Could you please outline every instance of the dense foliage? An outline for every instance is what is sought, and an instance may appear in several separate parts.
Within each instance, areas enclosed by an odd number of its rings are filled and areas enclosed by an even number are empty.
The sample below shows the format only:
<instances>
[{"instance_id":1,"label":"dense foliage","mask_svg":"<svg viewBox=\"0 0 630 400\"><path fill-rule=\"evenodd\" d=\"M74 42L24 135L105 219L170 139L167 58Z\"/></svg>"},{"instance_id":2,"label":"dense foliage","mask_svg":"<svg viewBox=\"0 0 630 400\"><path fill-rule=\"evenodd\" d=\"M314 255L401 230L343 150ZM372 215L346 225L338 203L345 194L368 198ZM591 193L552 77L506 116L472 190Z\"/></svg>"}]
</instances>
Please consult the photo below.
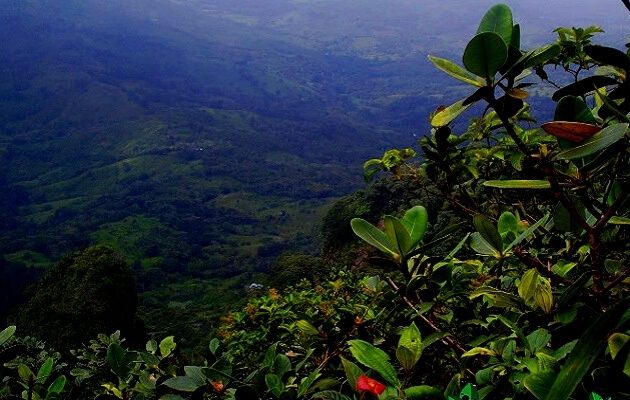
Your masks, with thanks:
<instances>
[{"instance_id":1,"label":"dense foliage","mask_svg":"<svg viewBox=\"0 0 630 400\"><path fill-rule=\"evenodd\" d=\"M420 185L423 194L390 191L394 198L386 212L365 201L366 193L355 194L335 206L327 218L324 231L330 256L348 244L342 220L370 247L362 253L368 268L343 268L311 275L299 268L320 263L289 254L277 264L279 269L313 276L313 280L251 297L244 309L224 315L217 333L204 352L187 357L179 353L174 336L148 341L142 350L126 347L119 334L102 335L85 347L60 356L32 338L18 338L12 325L0 333L0 354L3 378L0 393L9 398L198 399L371 399L601 399L597 393L617 399L630 398L630 269L628 265L630 212L630 52L591 44L599 28L558 28L558 42L529 51L521 51L520 30L507 6L499 4L489 9L463 53L464 68L442 57L429 57L437 68L472 87L468 97L431 115L432 133L419 141L423 157L417 164L409 164L410 151L396 158L390 153L365 165L371 178L378 168L393 173L389 180ZM554 120L537 126L525 101L537 80L542 87L554 87L552 99L557 102ZM485 104L484 112L460 132L452 122L474 103ZM550 69L567 72L569 79L556 78ZM418 205L419 198L432 201ZM336 238L345 242L335 248Z\"/></svg>"}]
</instances>

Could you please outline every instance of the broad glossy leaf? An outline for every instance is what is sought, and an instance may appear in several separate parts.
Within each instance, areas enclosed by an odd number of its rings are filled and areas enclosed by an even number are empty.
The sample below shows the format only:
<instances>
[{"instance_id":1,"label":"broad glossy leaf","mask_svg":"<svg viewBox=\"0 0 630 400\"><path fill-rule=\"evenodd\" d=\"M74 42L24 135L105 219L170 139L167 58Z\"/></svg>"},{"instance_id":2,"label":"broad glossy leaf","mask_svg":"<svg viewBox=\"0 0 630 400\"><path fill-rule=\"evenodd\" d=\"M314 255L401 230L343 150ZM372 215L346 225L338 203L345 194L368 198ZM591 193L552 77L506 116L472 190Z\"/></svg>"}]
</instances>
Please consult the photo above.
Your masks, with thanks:
<instances>
[{"instance_id":1,"label":"broad glossy leaf","mask_svg":"<svg viewBox=\"0 0 630 400\"><path fill-rule=\"evenodd\" d=\"M131 369L131 364L135 359L134 354L123 349L121 345L117 343L113 343L108 346L107 352L107 361L111 369L116 375L122 379L126 379Z\"/></svg>"},{"instance_id":2,"label":"broad glossy leaf","mask_svg":"<svg viewBox=\"0 0 630 400\"><path fill-rule=\"evenodd\" d=\"M441 109L435 114L431 120L431 125L434 127L441 127L446 126L456 118L470 106L471 104L464 105L464 100L461 100L445 108Z\"/></svg>"},{"instance_id":3,"label":"broad glossy leaf","mask_svg":"<svg viewBox=\"0 0 630 400\"><path fill-rule=\"evenodd\" d=\"M533 268L526 271L521 278L520 282L518 286L518 292L520 297L526 302L530 302L535 295L538 284L540 274Z\"/></svg>"},{"instance_id":4,"label":"broad glossy leaf","mask_svg":"<svg viewBox=\"0 0 630 400\"><path fill-rule=\"evenodd\" d=\"M592 58L599 63L616 67L626 71L630 71L630 59L627 54L617 49L598 45L593 45L589 46L585 46L584 51Z\"/></svg>"},{"instance_id":5,"label":"broad glossy leaf","mask_svg":"<svg viewBox=\"0 0 630 400\"><path fill-rule=\"evenodd\" d=\"M356 235L369 244L375 247L385 253L393 256L397 255L396 249L387 237L387 235L373 225L361 218L354 218L351 222L351 226Z\"/></svg>"},{"instance_id":6,"label":"broad glossy leaf","mask_svg":"<svg viewBox=\"0 0 630 400\"><path fill-rule=\"evenodd\" d=\"M172 353L175 349L176 348L176 344L174 340L174 336L168 336L161 341L159 345L160 353L162 357L166 357Z\"/></svg>"},{"instance_id":7,"label":"broad glossy leaf","mask_svg":"<svg viewBox=\"0 0 630 400\"><path fill-rule=\"evenodd\" d=\"M17 369L19 377L21 378L23 382L29 382L30 380L35 378L35 376L29 367L25 364L19 364Z\"/></svg>"},{"instance_id":8,"label":"broad glossy leaf","mask_svg":"<svg viewBox=\"0 0 630 400\"><path fill-rule=\"evenodd\" d=\"M542 124L542 129L547 133L558 138L567 140L575 143L579 143L591 137L601 130L602 128L598 126L590 124L578 122L560 121L555 121Z\"/></svg>"},{"instance_id":9,"label":"broad glossy leaf","mask_svg":"<svg viewBox=\"0 0 630 400\"><path fill-rule=\"evenodd\" d=\"M396 353L397 358L405 370L411 370L419 360L423 349L422 341L420 332L414 322L409 327L404 328L399 339L398 345Z\"/></svg>"},{"instance_id":10,"label":"broad glossy leaf","mask_svg":"<svg viewBox=\"0 0 630 400\"><path fill-rule=\"evenodd\" d=\"M369 343L362 340L350 340L349 343L350 347L350 351L357 361L380 374L384 379L392 385L397 387L401 386L399 381L395 370L389 361L389 356L385 352Z\"/></svg>"},{"instance_id":11,"label":"broad glossy leaf","mask_svg":"<svg viewBox=\"0 0 630 400\"><path fill-rule=\"evenodd\" d=\"M185 392L193 392L206 383L200 382L192 377L188 376L178 376L166 380L163 384L168 387L175 390Z\"/></svg>"},{"instance_id":12,"label":"broad glossy leaf","mask_svg":"<svg viewBox=\"0 0 630 400\"><path fill-rule=\"evenodd\" d=\"M16 326L8 326L8 327L1 331L0 334L0 346L1 346L5 343L14 335L16 330Z\"/></svg>"},{"instance_id":13,"label":"broad glossy leaf","mask_svg":"<svg viewBox=\"0 0 630 400\"><path fill-rule=\"evenodd\" d=\"M38 370L36 382L39 384L43 384L47 380L50 375L52 371L54 362L53 358L48 357L46 360Z\"/></svg>"},{"instance_id":14,"label":"broad glossy leaf","mask_svg":"<svg viewBox=\"0 0 630 400\"><path fill-rule=\"evenodd\" d=\"M66 377L62 375L62 376L57 377L49 386L47 390L47 393L55 393L60 394L63 390L65 386L67 381Z\"/></svg>"},{"instance_id":15,"label":"broad glossy leaf","mask_svg":"<svg viewBox=\"0 0 630 400\"><path fill-rule=\"evenodd\" d=\"M484 77L489 80L492 80L501 67L505 64L508 54L507 46L503 39L495 33L491 32L484 32L476 35L468 44L464 52L463 62L467 70L479 76Z\"/></svg>"},{"instance_id":16,"label":"broad glossy leaf","mask_svg":"<svg viewBox=\"0 0 630 400\"><path fill-rule=\"evenodd\" d=\"M587 140L574 147L561 152L555 158L559 160L570 160L578 158L583 158L605 149L625 137L628 132L628 128L629 124L624 123L608 126Z\"/></svg>"},{"instance_id":17,"label":"broad glossy leaf","mask_svg":"<svg viewBox=\"0 0 630 400\"><path fill-rule=\"evenodd\" d=\"M506 308L512 307L513 308L521 308L523 304L522 300L519 297L507 292L503 291L490 287L480 287L470 294L470 299L473 299L482 296L486 299L488 299L492 302L495 307Z\"/></svg>"},{"instance_id":18,"label":"broad glossy leaf","mask_svg":"<svg viewBox=\"0 0 630 400\"><path fill-rule=\"evenodd\" d=\"M492 256L498 258L501 256L501 253L497 250L489 243L483 238L479 232L475 232L470 235L471 242L470 240L470 246L473 250L479 254L488 256Z\"/></svg>"},{"instance_id":19,"label":"broad glossy leaf","mask_svg":"<svg viewBox=\"0 0 630 400\"><path fill-rule=\"evenodd\" d=\"M493 350L481 347L474 347L474 348L463 353L461 357L470 357L480 355L489 356L493 356L497 355L495 351Z\"/></svg>"},{"instance_id":20,"label":"broad glossy leaf","mask_svg":"<svg viewBox=\"0 0 630 400\"><path fill-rule=\"evenodd\" d=\"M609 222L610 224L619 225L630 225L630 218L622 217L618 216L614 216L610 218Z\"/></svg>"},{"instance_id":21,"label":"broad glossy leaf","mask_svg":"<svg viewBox=\"0 0 630 400\"><path fill-rule=\"evenodd\" d=\"M488 218L486 216L481 214L478 214L473 217L473 223L476 229L487 242L496 250L501 253L503 249L503 240L497 228L493 222Z\"/></svg>"},{"instance_id":22,"label":"broad glossy leaf","mask_svg":"<svg viewBox=\"0 0 630 400\"><path fill-rule=\"evenodd\" d=\"M327 391L318 392L314 394L311 398L315 400L352 400L351 398L335 390L325 390Z\"/></svg>"},{"instance_id":23,"label":"broad glossy leaf","mask_svg":"<svg viewBox=\"0 0 630 400\"><path fill-rule=\"evenodd\" d=\"M344 369L348 382L352 388L356 388L356 381L360 375L364 374L362 370L357 365L341 356L342 365Z\"/></svg>"},{"instance_id":24,"label":"broad glossy leaf","mask_svg":"<svg viewBox=\"0 0 630 400\"><path fill-rule=\"evenodd\" d=\"M533 54L524 62L523 69L532 68L544 64L551 59L555 57L559 54L561 50L560 46L556 44L552 44L540 48L533 51Z\"/></svg>"},{"instance_id":25,"label":"broad glossy leaf","mask_svg":"<svg viewBox=\"0 0 630 400\"><path fill-rule=\"evenodd\" d=\"M414 206L406 212L402 220L402 221L410 235L412 243L412 246L420 242L423 238L426 232L428 225L428 213L425 207L421 206Z\"/></svg>"},{"instance_id":26,"label":"broad glossy leaf","mask_svg":"<svg viewBox=\"0 0 630 400\"><path fill-rule=\"evenodd\" d=\"M491 32L495 33L502 38L505 44L511 44L513 31L514 30L512 13L509 7L504 4L498 4L491 7L486 13L482 19L476 33Z\"/></svg>"},{"instance_id":27,"label":"broad glossy leaf","mask_svg":"<svg viewBox=\"0 0 630 400\"><path fill-rule=\"evenodd\" d=\"M611 356L614 361L617 355L623 348L627 344L630 339L630 336L624 333L616 332L611 335L607 340L608 344L608 348Z\"/></svg>"},{"instance_id":28,"label":"broad glossy leaf","mask_svg":"<svg viewBox=\"0 0 630 400\"><path fill-rule=\"evenodd\" d=\"M612 85L616 85L620 82L607 76L594 75L583 79L577 82L568 85L558 90L553 94L552 98L555 102L564 97L570 95L581 96L594 91L595 89Z\"/></svg>"},{"instance_id":29,"label":"broad glossy leaf","mask_svg":"<svg viewBox=\"0 0 630 400\"><path fill-rule=\"evenodd\" d=\"M550 341L552 337L548 330L541 328L536 330L527 336L527 341L529 348L532 353L535 353L543 349Z\"/></svg>"},{"instance_id":30,"label":"broad glossy leaf","mask_svg":"<svg viewBox=\"0 0 630 400\"><path fill-rule=\"evenodd\" d=\"M544 312L548 314L552 311L553 305L553 295L551 285L549 279L543 277L539 277L538 282L535 293L534 299L537 306L541 308Z\"/></svg>"},{"instance_id":31,"label":"broad glossy leaf","mask_svg":"<svg viewBox=\"0 0 630 400\"><path fill-rule=\"evenodd\" d=\"M590 109L581 97L573 96L565 96L559 101L554 114L554 121L563 121L580 122L595 125L597 122Z\"/></svg>"},{"instance_id":32,"label":"broad glossy leaf","mask_svg":"<svg viewBox=\"0 0 630 400\"><path fill-rule=\"evenodd\" d=\"M449 60L443 58L432 56L428 56L429 60L439 69L454 78L474 86L481 87L485 86L486 84L485 80L478 76L470 73L460 66L456 64Z\"/></svg>"},{"instance_id":33,"label":"broad glossy leaf","mask_svg":"<svg viewBox=\"0 0 630 400\"><path fill-rule=\"evenodd\" d=\"M483 182L483 186L492 187L502 189L537 189L535 190L544 189L550 189L551 186L549 182L545 180L491 180Z\"/></svg>"},{"instance_id":34,"label":"broad glossy leaf","mask_svg":"<svg viewBox=\"0 0 630 400\"><path fill-rule=\"evenodd\" d=\"M443 400L444 396L441 390L437 388L431 386L425 385L419 386L413 386L405 389L404 393L406 399L415 400Z\"/></svg>"},{"instance_id":35,"label":"broad glossy leaf","mask_svg":"<svg viewBox=\"0 0 630 400\"><path fill-rule=\"evenodd\" d=\"M270 392L276 397L280 398L285 388L284 384L278 376L274 374L265 374L265 383Z\"/></svg>"},{"instance_id":36,"label":"broad glossy leaf","mask_svg":"<svg viewBox=\"0 0 630 400\"><path fill-rule=\"evenodd\" d=\"M299 320L296 322L296 326L301 333L307 336L316 336L320 333L319 332L312 324L305 320Z\"/></svg>"},{"instance_id":37,"label":"broad glossy leaf","mask_svg":"<svg viewBox=\"0 0 630 400\"><path fill-rule=\"evenodd\" d=\"M503 213L502 213L498 220L497 227L498 231L503 239L509 233L513 233L515 236L518 235L518 220L514 214L508 211Z\"/></svg>"},{"instance_id":38,"label":"broad glossy leaf","mask_svg":"<svg viewBox=\"0 0 630 400\"><path fill-rule=\"evenodd\" d=\"M399 219L392 216L385 216L384 220L385 232L389 240L389 242L393 244L397 250L397 253L404 255L408 253L412 246L412 241L409 233L403 224Z\"/></svg>"}]
</instances>

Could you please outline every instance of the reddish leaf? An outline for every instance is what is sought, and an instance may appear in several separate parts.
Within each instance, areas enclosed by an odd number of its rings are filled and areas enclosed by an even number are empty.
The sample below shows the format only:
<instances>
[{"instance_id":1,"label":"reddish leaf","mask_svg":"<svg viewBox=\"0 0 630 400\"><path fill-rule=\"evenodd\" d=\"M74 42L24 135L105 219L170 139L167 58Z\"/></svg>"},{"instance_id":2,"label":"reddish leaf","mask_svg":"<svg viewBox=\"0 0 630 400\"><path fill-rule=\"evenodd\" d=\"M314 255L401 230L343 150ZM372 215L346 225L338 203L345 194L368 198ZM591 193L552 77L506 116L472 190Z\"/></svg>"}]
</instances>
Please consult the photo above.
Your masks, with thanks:
<instances>
[{"instance_id":1,"label":"reddish leaf","mask_svg":"<svg viewBox=\"0 0 630 400\"><path fill-rule=\"evenodd\" d=\"M558 138L564 139L572 142L579 143L589 138L602 129L595 125L578 122L560 121L555 121L553 122L549 122L542 125L542 129L547 133Z\"/></svg>"}]
</instances>

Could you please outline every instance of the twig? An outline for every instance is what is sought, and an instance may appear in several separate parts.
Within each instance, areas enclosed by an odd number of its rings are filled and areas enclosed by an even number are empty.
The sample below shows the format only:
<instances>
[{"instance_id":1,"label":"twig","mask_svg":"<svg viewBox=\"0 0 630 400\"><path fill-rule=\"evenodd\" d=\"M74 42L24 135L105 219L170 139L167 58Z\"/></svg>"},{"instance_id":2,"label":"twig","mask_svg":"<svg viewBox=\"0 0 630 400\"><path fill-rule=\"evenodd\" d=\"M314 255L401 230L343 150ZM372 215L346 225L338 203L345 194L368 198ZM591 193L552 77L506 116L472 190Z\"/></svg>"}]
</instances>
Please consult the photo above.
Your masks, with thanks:
<instances>
[{"instance_id":1,"label":"twig","mask_svg":"<svg viewBox=\"0 0 630 400\"><path fill-rule=\"evenodd\" d=\"M621 283L627 278L630 276L630 267L626 267L626 269L621 273L612 281L606 286L604 290L605 292L609 291L616 286Z\"/></svg>"},{"instance_id":2,"label":"twig","mask_svg":"<svg viewBox=\"0 0 630 400\"><path fill-rule=\"evenodd\" d=\"M398 286L392 281L390 277L387 277L386 280L388 284L401 298L416 314L416 315L432 329L436 332L441 332L440 328L436 325L430 320L422 314L408 298L403 294L401 292ZM454 338L450 336L446 336L440 341L444 344L452 348L454 348L462 354L466 352L462 345ZM476 376L470 369L466 369L464 370L472 377Z\"/></svg>"}]
</instances>

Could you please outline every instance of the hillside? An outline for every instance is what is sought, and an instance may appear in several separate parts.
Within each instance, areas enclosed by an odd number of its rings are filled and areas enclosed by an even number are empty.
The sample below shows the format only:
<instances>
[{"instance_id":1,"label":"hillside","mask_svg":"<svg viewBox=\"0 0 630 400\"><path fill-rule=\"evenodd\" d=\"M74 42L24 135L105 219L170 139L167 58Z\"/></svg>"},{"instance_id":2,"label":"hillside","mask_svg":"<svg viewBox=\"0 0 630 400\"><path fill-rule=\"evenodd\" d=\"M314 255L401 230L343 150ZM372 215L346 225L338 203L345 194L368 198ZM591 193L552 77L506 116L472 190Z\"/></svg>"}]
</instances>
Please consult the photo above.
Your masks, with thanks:
<instances>
[{"instance_id":1,"label":"hillside","mask_svg":"<svg viewBox=\"0 0 630 400\"><path fill-rule=\"evenodd\" d=\"M136 270L145 314L150 323L172 313L200 313L236 296L233 290L257 279L257 273L267 271L276 255L289 248L316 251L317 224L332 200L361 186L361 163L388 148L410 144L427 130L422 120L441 102L447 104L466 90L435 72L425 58L429 51L449 55L462 46L458 33L435 29L451 17L452 6L441 3L419 6L411 1L353 3L322 1L189 1L4 1L0 1L0 67L4 77L0 83L0 210L0 251L6 286L15 290L48 266L65 253L92 243L104 243L123 253ZM479 16L458 12L460 30ZM540 26L532 40L550 34Z\"/></svg>"}]
</instances>

